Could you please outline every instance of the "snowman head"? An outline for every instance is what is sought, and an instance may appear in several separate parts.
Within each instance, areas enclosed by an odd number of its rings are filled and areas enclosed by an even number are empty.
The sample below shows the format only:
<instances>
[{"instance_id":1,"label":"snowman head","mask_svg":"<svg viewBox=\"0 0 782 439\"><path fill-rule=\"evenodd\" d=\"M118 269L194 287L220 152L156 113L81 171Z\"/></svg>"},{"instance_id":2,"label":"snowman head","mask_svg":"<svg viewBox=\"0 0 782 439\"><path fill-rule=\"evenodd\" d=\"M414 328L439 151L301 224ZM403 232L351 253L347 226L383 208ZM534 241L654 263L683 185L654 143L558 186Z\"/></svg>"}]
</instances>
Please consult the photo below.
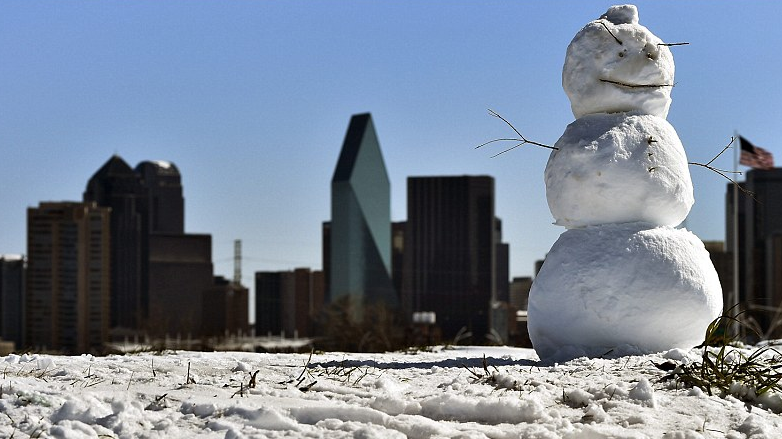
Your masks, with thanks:
<instances>
[{"instance_id":1,"label":"snowman head","mask_svg":"<svg viewBox=\"0 0 782 439\"><path fill-rule=\"evenodd\" d=\"M639 24L637 10L634 5L612 6L600 19L588 23L573 39L568 47L563 72L563 87L571 102L571 107L576 119L588 114L635 111L666 118L671 100L670 95L674 79L674 64L673 57L668 47L645 27Z\"/></svg>"}]
</instances>

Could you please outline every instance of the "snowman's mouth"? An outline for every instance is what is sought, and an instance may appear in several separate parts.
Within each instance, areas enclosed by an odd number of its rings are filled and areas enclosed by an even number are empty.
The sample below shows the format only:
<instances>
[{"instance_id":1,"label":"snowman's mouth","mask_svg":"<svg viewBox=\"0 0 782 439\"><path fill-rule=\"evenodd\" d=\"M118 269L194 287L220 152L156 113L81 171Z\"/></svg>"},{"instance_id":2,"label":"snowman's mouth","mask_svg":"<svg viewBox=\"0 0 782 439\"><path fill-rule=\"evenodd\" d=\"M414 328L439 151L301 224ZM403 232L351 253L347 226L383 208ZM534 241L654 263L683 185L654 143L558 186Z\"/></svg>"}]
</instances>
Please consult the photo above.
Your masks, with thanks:
<instances>
[{"instance_id":1,"label":"snowman's mouth","mask_svg":"<svg viewBox=\"0 0 782 439\"><path fill-rule=\"evenodd\" d=\"M615 85L620 87L631 88L654 88L669 87L673 87L675 84L635 84L606 79L600 79L600 82L603 82Z\"/></svg>"}]
</instances>

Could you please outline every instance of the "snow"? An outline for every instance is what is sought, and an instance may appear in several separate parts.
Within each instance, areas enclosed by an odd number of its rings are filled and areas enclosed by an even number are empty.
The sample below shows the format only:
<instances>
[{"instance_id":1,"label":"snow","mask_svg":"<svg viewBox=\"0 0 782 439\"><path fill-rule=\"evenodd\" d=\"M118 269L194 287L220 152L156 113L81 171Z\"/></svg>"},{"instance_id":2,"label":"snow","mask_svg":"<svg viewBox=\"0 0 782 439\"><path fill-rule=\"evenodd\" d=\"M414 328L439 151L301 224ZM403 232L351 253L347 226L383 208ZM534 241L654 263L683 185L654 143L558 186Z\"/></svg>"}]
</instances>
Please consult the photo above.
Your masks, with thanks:
<instances>
[{"instance_id":1,"label":"snow","mask_svg":"<svg viewBox=\"0 0 782 439\"><path fill-rule=\"evenodd\" d=\"M169 169L173 168L173 164L172 163L168 161L158 160L152 160L151 163L162 169Z\"/></svg>"},{"instance_id":2,"label":"snow","mask_svg":"<svg viewBox=\"0 0 782 439\"><path fill-rule=\"evenodd\" d=\"M102 357L33 355L0 357L3 373L0 403L0 437L111 438L274 438L287 437L430 438L434 437L493 438L639 438L778 437L782 432L782 398L774 393L750 405L732 396L711 396L662 377L667 373L655 366L669 361L690 362L700 358L700 352L680 350L614 359L581 358L560 364L541 363L530 349L499 347L461 347L412 353L359 354L349 353L271 354L236 352L164 352ZM248 387L252 371L258 371L254 387Z\"/></svg>"},{"instance_id":3,"label":"snow","mask_svg":"<svg viewBox=\"0 0 782 439\"><path fill-rule=\"evenodd\" d=\"M666 120L656 116L633 113L595 114L582 117L570 124L555 145L558 150L552 151L544 174L548 204L557 224L570 228L598 224L637 221L646 221L654 224L676 226L686 218L694 202L693 189L684 148L675 130Z\"/></svg>"},{"instance_id":4,"label":"snow","mask_svg":"<svg viewBox=\"0 0 782 439\"><path fill-rule=\"evenodd\" d=\"M561 235L550 251L532 287L529 300L528 325L531 338L540 358L567 359L582 355L599 356L611 351L620 354L635 352L652 352L676 348L688 349L703 341L705 327L722 312L722 294L718 276L703 243L693 234L685 230L653 226L647 223L609 224L569 230Z\"/></svg>"},{"instance_id":5,"label":"snow","mask_svg":"<svg viewBox=\"0 0 782 439\"><path fill-rule=\"evenodd\" d=\"M578 32L568 47L562 74L563 86L571 102L572 111L576 118L592 113L638 111L666 118L671 102L670 94L674 83L675 66L670 49L646 28L638 23L638 14L634 5L625 5L609 9L603 18L591 22Z\"/></svg>"}]
</instances>

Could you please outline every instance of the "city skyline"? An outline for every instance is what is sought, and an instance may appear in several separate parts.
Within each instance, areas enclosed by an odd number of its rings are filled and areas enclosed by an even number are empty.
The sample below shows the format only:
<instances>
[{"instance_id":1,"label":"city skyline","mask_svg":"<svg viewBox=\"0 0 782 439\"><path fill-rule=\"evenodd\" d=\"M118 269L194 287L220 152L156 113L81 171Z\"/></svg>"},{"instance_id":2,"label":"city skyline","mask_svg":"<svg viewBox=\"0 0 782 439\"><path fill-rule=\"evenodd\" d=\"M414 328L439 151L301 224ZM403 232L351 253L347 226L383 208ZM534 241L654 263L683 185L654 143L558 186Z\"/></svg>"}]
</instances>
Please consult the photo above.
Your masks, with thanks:
<instances>
[{"instance_id":1,"label":"city skyline","mask_svg":"<svg viewBox=\"0 0 782 439\"><path fill-rule=\"evenodd\" d=\"M371 111L389 171L392 221L406 220L406 179L410 176L453 175L492 175L496 180L496 215L503 220L504 239L510 244L511 277L528 276L564 228L551 225L542 178L548 151L526 146L492 159L500 146L473 149L482 142L512 134L506 125L486 113L490 107L506 117L528 138L553 145L573 118L560 82L565 50L571 38L587 21L599 17L612 2L535 4L443 2L417 3L290 2L282 3L118 2L88 3L72 1L55 3L10 1L0 7L0 57L14 62L0 64L2 115L0 119L2 210L0 214L0 254L25 254L25 211L43 201L80 200L87 178L116 152L132 164L151 159L171 161L182 171L188 233L212 233L215 274L233 273L233 240L243 240L244 285L253 286L252 272L303 267L321 269L321 224L329 218L329 184L350 115ZM691 161L707 162L737 131L756 144L779 154L775 130L782 93L775 82L782 72L782 62L772 55L782 39L774 24L782 5L768 2L665 4L638 1L640 21L665 41L691 43L674 49L677 75L669 121L676 127ZM691 166L697 202L686 225L704 240L724 240L724 190L724 180L709 171ZM715 163L721 168L732 168L731 150Z\"/></svg>"}]
</instances>

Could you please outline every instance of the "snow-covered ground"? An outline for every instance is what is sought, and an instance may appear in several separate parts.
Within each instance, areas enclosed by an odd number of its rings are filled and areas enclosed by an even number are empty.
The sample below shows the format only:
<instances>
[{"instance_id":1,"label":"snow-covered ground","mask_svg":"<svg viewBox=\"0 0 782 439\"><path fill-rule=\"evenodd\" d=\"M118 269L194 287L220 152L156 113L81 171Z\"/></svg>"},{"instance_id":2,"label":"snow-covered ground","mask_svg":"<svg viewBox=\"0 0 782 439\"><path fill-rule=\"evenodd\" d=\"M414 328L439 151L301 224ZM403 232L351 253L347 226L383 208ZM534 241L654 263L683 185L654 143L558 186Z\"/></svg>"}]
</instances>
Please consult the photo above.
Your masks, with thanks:
<instances>
[{"instance_id":1,"label":"snow-covered ground","mask_svg":"<svg viewBox=\"0 0 782 439\"><path fill-rule=\"evenodd\" d=\"M703 437L754 438L782 437L781 395L770 394L750 405L730 396L714 396L660 379L667 374L656 365L699 360L701 351L674 350L661 354L610 359L577 359L563 364L545 365L537 361L534 351L515 348L462 347L431 352L370 354L344 353L284 354L173 352L101 357L86 356L12 355L1 358L0 437L121 438L152 437L181 438L190 437L239 438L293 437L426 438L432 437L497 438L699 438Z\"/></svg>"}]
</instances>

